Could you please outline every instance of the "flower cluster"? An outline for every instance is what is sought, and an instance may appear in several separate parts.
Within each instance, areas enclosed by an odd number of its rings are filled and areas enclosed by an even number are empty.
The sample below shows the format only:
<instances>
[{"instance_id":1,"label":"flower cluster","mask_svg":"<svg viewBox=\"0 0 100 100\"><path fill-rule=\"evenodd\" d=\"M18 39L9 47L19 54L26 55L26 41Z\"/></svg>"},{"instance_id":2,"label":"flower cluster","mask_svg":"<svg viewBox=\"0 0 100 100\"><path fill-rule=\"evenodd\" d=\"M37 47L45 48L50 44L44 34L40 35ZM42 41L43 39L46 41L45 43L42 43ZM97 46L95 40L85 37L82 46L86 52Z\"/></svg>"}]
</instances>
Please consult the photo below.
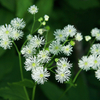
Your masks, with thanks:
<instances>
[{"instance_id":1,"label":"flower cluster","mask_svg":"<svg viewBox=\"0 0 100 100\"><path fill-rule=\"evenodd\" d=\"M21 19L17 17L18 18L13 18L15 19L11 20L10 24L6 25L8 24L2 25L0 27L0 47L4 48L5 49L10 49L11 45L12 47L12 43L14 40L18 40L21 39L23 35L23 31L20 29L23 29L25 26L26 25L24 21L22 20L24 19Z\"/></svg>"}]
</instances>

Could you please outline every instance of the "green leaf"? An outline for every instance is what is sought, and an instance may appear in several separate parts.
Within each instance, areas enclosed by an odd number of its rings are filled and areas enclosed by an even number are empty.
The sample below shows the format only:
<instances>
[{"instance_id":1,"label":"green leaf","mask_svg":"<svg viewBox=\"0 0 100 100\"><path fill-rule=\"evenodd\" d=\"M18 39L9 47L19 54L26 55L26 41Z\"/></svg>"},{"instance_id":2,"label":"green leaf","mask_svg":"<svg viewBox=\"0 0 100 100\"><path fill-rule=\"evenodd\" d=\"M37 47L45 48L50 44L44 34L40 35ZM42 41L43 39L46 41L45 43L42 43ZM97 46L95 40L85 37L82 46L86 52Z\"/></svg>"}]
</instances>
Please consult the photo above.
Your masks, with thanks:
<instances>
[{"instance_id":1,"label":"green leaf","mask_svg":"<svg viewBox=\"0 0 100 100\"><path fill-rule=\"evenodd\" d=\"M17 82L12 83L14 84L27 87L32 88L34 87L34 85L33 81L28 79L24 79L23 81Z\"/></svg>"},{"instance_id":2,"label":"green leaf","mask_svg":"<svg viewBox=\"0 0 100 100\"><path fill-rule=\"evenodd\" d=\"M68 0L69 4L76 9L86 9L96 7L100 6L99 5L99 1L97 0Z\"/></svg>"},{"instance_id":3,"label":"green leaf","mask_svg":"<svg viewBox=\"0 0 100 100\"><path fill-rule=\"evenodd\" d=\"M50 82L49 82L45 83L45 84L40 86L40 87L44 93L48 98L48 100L57 100L61 97L64 92L64 91L60 89L57 85ZM67 96L65 95L60 99L63 100L69 100Z\"/></svg>"},{"instance_id":4,"label":"green leaf","mask_svg":"<svg viewBox=\"0 0 100 100\"><path fill-rule=\"evenodd\" d=\"M24 88L21 86L13 84L9 84L9 86L4 88L1 88L0 91L0 96L4 98L4 99L15 100L29 100L25 93Z\"/></svg>"},{"instance_id":5,"label":"green leaf","mask_svg":"<svg viewBox=\"0 0 100 100\"><path fill-rule=\"evenodd\" d=\"M24 17L25 13L26 13L28 8L32 5L32 0L17 0L17 9L16 16L20 17Z\"/></svg>"}]
</instances>

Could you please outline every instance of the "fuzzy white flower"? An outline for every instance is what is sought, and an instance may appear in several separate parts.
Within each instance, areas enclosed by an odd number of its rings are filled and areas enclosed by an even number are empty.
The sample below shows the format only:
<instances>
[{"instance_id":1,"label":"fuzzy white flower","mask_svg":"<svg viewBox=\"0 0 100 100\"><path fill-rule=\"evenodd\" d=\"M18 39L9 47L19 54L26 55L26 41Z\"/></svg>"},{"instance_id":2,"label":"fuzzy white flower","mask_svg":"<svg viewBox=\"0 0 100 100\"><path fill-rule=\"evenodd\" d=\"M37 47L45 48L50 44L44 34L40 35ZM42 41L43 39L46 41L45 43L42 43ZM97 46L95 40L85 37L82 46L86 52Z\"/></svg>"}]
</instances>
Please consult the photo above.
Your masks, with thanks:
<instances>
[{"instance_id":1,"label":"fuzzy white flower","mask_svg":"<svg viewBox=\"0 0 100 100\"><path fill-rule=\"evenodd\" d=\"M91 67L92 69L97 70L100 66L100 56L90 55L89 58L91 62Z\"/></svg>"},{"instance_id":2,"label":"fuzzy white flower","mask_svg":"<svg viewBox=\"0 0 100 100\"><path fill-rule=\"evenodd\" d=\"M64 57L60 58L57 62L57 67L61 67L62 69L66 68L64 69L70 69L72 66L73 65L69 63L67 58L62 58Z\"/></svg>"},{"instance_id":3,"label":"fuzzy white flower","mask_svg":"<svg viewBox=\"0 0 100 100\"><path fill-rule=\"evenodd\" d=\"M49 20L49 16L48 15L44 15L45 22L46 21L48 21Z\"/></svg>"},{"instance_id":4,"label":"fuzzy white flower","mask_svg":"<svg viewBox=\"0 0 100 100\"><path fill-rule=\"evenodd\" d=\"M87 41L91 40L91 37L89 36L85 36L85 40Z\"/></svg>"},{"instance_id":5,"label":"fuzzy white flower","mask_svg":"<svg viewBox=\"0 0 100 100\"><path fill-rule=\"evenodd\" d=\"M80 41L83 39L83 35L82 37L81 33L77 33L75 36L75 40Z\"/></svg>"},{"instance_id":6,"label":"fuzzy white flower","mask_svg":"<svg viewBox=\"0 0 100 100\"><path fill-rule=\"evenodd\" d=\"M61 49L63 53L67 55L68 56L71 54L72 50L72 46L69 44L65 46L62 46L62 49Z\"/></svg>"},{"instance_id":7,"label":"fuzzy white flower","mask_svg":"<svg viewBox=\"0 0 100 100\"><path fill-rule=\"evenodd\" d=\"M56 69L56 73L55 77L58 82L62 83L66 81L69 81L69 78L71 74L69 73L71 73L70 70L66 69L68 70L64 69L61 69L63 68L59 67Z\"/></svg>"},{"instance_id":8,"label":"fuzzy white flower","mask_svg":"<svg viewBox=\"0 0 100 100\"><path fill-rule=\"evenodd\" d=\"M41 50L38 54L37 56L39 60L40 58L40 62L44 63L48 63L49 59L50 61L50 56L49 58L50 54L48 50Z\"/></svg>"},{"instance_id":9,"label":"fuzzy white flower","mask_svg":"<svg viewBox=\"0 0 100 100\"><path fill-rule=\"evenodd\" d=\"M99 68L96 72L95 70L95 77L100 80L100 70Z\"/></svg>"},{"instance_id":10,"label":"fuzzy white flower","mask_svg":"<svg viewBox=\"0 0 100 100\"><path fill-rule=\"evenodd\" d=\"M12 28L13 27L16 29L23 29L26 25L24 21L23 22L23 17L22 19L17 17L18 18L15 18L12 20L11 21Z\"/></svg>"},{"instance_id":11,"label":"fuzzy white flower","mask_svg":"<svg viewBox=\"0 0 100 100\"><path fill-rule=\"evenodd\" d=\"M39 11L38 10L37 6L33 5L29 7L28 10L31 14L35 14Z\"/></svg>"},{"instance_id":12,"label":"fuzzy white flower","mask_svg":"<svg viewBox=\"0 0 100 100\"><path fill-rule=\"evenodd\" d=\"M27 45L23 47L21 51L21 53L25 56L23 57L29 58L27 57L32 57L32 55L36 53L36 51L33 47L32 45Z\"/></svg>"},{"instance_id":13,"label":"fuzzy white flower","mask_svg":"<svg viewBox=\"0 0 100 100\"><path fill-rule=\"evenodd\" d=\"M38 48L42 46L40 45L44 45L44 41L46 41L42 38L44 37L40 37L35 35L30 41L30 45L31 44L36 48L37 47Z\"/></svg>"},{"instance_id":14,"label":"fuzzy white flower","mask_svg":"<svg viewBox=\"0 0 100 100\"><path fill-rule=\"evenodd\" d=\"M59 41L54 41L49 45L49 49L52 54L56 55L61 51L61 47L63 46L61 46Z\"/></svg>"},{"instance_id":15,"label":"fuzzy white flower","mask_svg":"<svg viewBox=\"0 0 100 100\"><path fill-rule=\"evenodd\" d=\"M0 47L1 47L5 49L10 49L11 45L12 47L12 42L9 38L5 37L6 38L2 38L0 41Z\"/></svg>"},{"instance_id":16,"label":"fuzzy white flower","mask_svg":"<svg viewBox=\"0 0 100 100\"><path fill-rule=\"evenodd\" d=\"M13 29L12 33L10 37L14 39L14 40L18 40L22 38L24 34L23 33L21 30Z\"/></svg>"},{"instance_id":17,"label":"fuzzy white flower","mask_svg":"<svg viewBox=\"0 0 100 100\"><path fill-rule=\"evenodd\" d=\"M61 42L65 41L66 37L66 35L65 35L63 30L59 29L56 29L58 30L54 31L54 35L56 40L59 41L63 41Z\"/></svg>"},{"instance_id":18,"label":"fuzzy white flower","mask_svg":"<svg viewBox=\"0 0 100 100\"><path fill-rule=\"evenodd\" d=\"M12 28L10 24L9 25L5 24L5 26L3 25L1 26L0 35L1 37L0 38L10 37L12 33Z\"/></svg>"},{"instance_id":19,"label":"fuzzy white flower","mask_svg":"<svg viewBox=\"0 0 100 100\"><path fill-rule=\"evenodd\" d=\"M88 70L90 69L91 65L91 59L87 58L87 56L83 56L81 59L80 61L79 59L79 64L78 62L79 68L80 68L87 71Z\"/></svg>"},{"instance_id":20,"label":"fuzzy white flower","mask_svg":"<svg viewBox=\"0 0 100 100\"><path fill-rule=\"evenodd\" d=\"M76 30L73 25L69 25L64 27L64 31L66 35L72 37L76 34Z\"/></svg>"},{"instance_id":21,"label":"fuzzy white flower","mask_svg":"<svg viewBox=\"0 0 100 100\"><path fill-rule=\"evenodd\" d=\"M35 58L37 57L36 56L32 57L26 58L26 60L24 64L26 65L24 66L27 72L28 71L33 70L37 67L39 67L40 63L39 64L39 59Z\"/></svg>"},{"instance_id":22,"label":"fuzzy white flower","mask_svg":"<svg viewBox=\"0 0 100 100\"><path fill-rule=\"evenodd\" d=\"M33 70L31 75L33 80L36 82L38 83L36 84L45 84L43 83L47 81L49 76L50 76L50 74L47 70L47 68L39 67L38 67Z\"/></svg>"},{"instance_id":23,"label":"fuzzy white flower","mask_svg":"<svg viewBox=\"0 0 100 100\"><path fill-rule=\"evenodd\" d=\"M95 55L100 55L100 44L93 44L91 48L90 49L92 54Z\"/></svg>"},{"instance_id":24,"label":"fuzzy white flower","mask_svg":"<svg viewBox=\"0 0 100 100\"><path fill-rule=\"evenodd\" d=\"M30 34L28 35L27 36L27 40L31 40L33 36Z\"/></svg>"},{"instance_id":25,"label":"fuzzy white flower","mask_svg":"<svg viewBox=\"0 0 100 100\"><path fill-rule=\"evenodd\" d=\"M38 32L41 36L43 33L43 29L38 29Z\"/></svg>"}]
</instances>

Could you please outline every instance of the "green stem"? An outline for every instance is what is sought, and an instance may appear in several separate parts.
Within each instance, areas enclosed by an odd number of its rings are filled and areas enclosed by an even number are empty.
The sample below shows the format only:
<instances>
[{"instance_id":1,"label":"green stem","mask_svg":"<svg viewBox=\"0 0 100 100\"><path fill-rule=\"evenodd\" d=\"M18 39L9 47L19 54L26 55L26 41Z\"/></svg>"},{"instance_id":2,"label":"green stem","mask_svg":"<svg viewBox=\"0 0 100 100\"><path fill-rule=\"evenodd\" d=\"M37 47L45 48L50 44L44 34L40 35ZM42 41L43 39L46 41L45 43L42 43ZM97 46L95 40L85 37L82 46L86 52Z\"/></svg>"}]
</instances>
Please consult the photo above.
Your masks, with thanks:
<instances>
[{"instance_id":1,"label":"green stem","mask_svg":"<svg viewBox=\"0 0 100 100\"><path fill-rule=\"evenodd\" d=\"M17 51L19 58L20 71L22 82L24 78L23 77L22 65L21 60L21 55L19 51L17 46L13 40L13 43ZM28 94L26 89L24 85L23 87L27 98L27 100L29 100Z\"/></svg>"},{"instance_id":2,"label":"green stem","mask_svg":"<svg viewBox=\"0 0 100 100\"><path fill-rule=\"evenodd\" d=\"M31 34L32 34L35 23L35 13L33 19L33 24L31 30Z\"/></svg>"},{"instance_id":3,"label":"green stem","mask_svg":"<svg viewBox=\"0 0 100 100\"><path fill-rule=\"evenodd\" d=\"M36 81L33 88L32 96L32 100L34 100L35 96L35 92L37 83Z\"/></svg>"}]
</instances>

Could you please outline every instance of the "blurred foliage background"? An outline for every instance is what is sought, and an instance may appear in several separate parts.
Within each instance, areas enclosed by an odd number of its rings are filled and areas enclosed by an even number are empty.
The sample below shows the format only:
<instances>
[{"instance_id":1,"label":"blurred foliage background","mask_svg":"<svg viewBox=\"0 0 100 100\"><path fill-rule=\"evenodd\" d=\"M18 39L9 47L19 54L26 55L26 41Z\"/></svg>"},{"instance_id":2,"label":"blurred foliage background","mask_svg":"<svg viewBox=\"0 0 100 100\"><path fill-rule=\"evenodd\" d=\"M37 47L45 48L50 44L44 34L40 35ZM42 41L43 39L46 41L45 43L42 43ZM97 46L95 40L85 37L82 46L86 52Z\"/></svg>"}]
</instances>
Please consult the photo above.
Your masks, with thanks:
<instances>
[{"instance_id":1,"label":"blurred foliage background","mask_svg":"<svg viewBox=\"0 0 100 100\"><path fill-rule=\"evenodd\" d=\"M50 20L47 24L49 25L51 29L49 33L49 39L53 39L53 32L57 29L63 29L63 27L68 25L69 24L74 25L77 30L83 34L83 36L88 35L90 35L90 32L92 28L96 27L100 28L100 1L98 0L0 0L0 25L7 24L5 23L9 24L12 19L16 17L18 17L23 18L26 23L26 28L23 30L25 34L23 39L19 41L15 41L19 49L24 41L25 41L26 37L29 33L29 29L31 28L32 22L32 15L28 13L27 9L32 5L34 4L39 8L39 12L36 14L36 18L42 17L46 14L50 16ZM21 86L16 86L10 83L14 82L21 81L19 67L18 56L14 46L9 50L4 51L1 47L0 50L0 100L26 100L25 95ZM94 70L93 72L92 70L87 72L83 71L81 73L78 78L76 82L77 86L76 87L72 87L62 98L62 100L100 100L100 82L95 77ZM35 100L58 100L58 98L64 91L69 85L67 84L60 84L55 81L54 74L51 74L50 80L46 83L43 85L39 85L37 86ZM70 57L71 61L69 62L73 63L72 74L71 78L73 79L75 75L79 69L77 63L77 59L81 58L82 55L87 53L90 44L85 42L81 42L77 43L76 41L76 44L74 48L74 52L72 56ZM23 67L24 74L24 78L27 78L32 80L31 77L30 72L26 72L24 68ZM32 88L27 87L27 89L29 93L30 99L32 92ZM20 95L25 97L23 99L19 99ZM22 58L23 64L24 67L24 58ZM35 24L36 28L37 27L39 23ZM16 97L16 99L13 98ZM8 95L10 94L11 96Z\"/></svg>"}]
</instances>

